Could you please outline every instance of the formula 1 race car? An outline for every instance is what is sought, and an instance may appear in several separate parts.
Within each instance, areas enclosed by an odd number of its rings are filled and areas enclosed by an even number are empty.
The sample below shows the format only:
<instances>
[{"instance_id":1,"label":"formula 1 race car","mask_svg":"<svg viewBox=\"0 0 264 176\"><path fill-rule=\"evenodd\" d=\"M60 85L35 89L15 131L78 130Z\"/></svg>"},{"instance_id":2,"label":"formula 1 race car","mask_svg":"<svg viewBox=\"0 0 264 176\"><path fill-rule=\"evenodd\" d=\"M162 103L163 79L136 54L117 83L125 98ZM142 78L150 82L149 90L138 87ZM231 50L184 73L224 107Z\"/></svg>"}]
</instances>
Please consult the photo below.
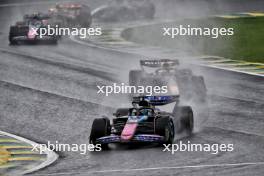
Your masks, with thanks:
<instances>
[{"instance_id":1,"label":"formula 1 race car","mask_svg":"<svg viewBox=\"0 0 264 176\"><path fill-rule=\"evenodd\" d=\"M153 3L152 3L148 0L116 0L115 2L110 4L99 7L92 11L92 14L93 18L99 21L108 22L114 22L127 21L136 20L149 19L153 19L155 14L155 7Z\"/></svg>"},{"instance_id":2,"label":"formula 1 race car","mask_svg":"<svg viewBox=\"0 0 264 176\"><path fill-rule=\"evenodd\" d=\"M193 115L192 108L188 106L179 106L178 104L179 96L141 96L137 97L133 97L132 108L123 108L117 109L116 113L114 113L115 118L113 120L111 125L109 118L106 117L102 118L98 118L93 121L90 137L90 143L95 144L101 144L104 148L110 143L123 143L140 142L161 143L171 144L174 140L175 132L181 132L185 131L189 134L191 134L193 130ZM168 104L176 102L175 107L178 110L173 113L170 113L162 111L155 107Z\"/></svg>"},{"instance_id":3,"label":"formula 1 race car","mask_svg":"<svg viewBox=\"0 0 264 176\"><path fill-rule=\"evenodd\" d=\"M130 86L135 86L139 85L144 86L156 86L154 85L163 86L168 86L168 94L173 94L180 95L182 100L189 102L191 101L197 103L206 103L207 99L207 91L204 79L202 76L198 76L194 75L190 69L180 69L178 60L163 59L159 60L141 60L140 62L141 70L131 70L129 73L129 82Z\"/></svg>"},{"instance_id":4,"label":"formula 1 race car","mask_svg":"<svg viewBox=\"0 0 264 176\"><path fill-rule=\"evenodd\" d=\"M52 44L57 44L58 38L58 36L54 34L55 35L45 35L40 37L38 34L40 28L47 28L48 24L51 27L55 25L49 23L50 16L46 14L38 13L33 13L35 14L30 14L26 15L23 17L23 21L16 22L16 24L10 27L9 36L9 41L12 46L21 42L36 43L42 41Z\"/></svg>"},{"instance_id":5,"label":"formula 1 race car","mask_svg":"<svg viewBox=\"0 0 264 176\"><path fill-rule=\"evenodd\" d=\"M91 26L92 20L91 11L89 7L85 5L81 4L71 3L67 3L69 4L58 4L54 7L49 9L49 12L53 19L55 19L59 24L60 22L60 26L67 27L84 27L88 28Z\"/></svg>"}]
</instances>

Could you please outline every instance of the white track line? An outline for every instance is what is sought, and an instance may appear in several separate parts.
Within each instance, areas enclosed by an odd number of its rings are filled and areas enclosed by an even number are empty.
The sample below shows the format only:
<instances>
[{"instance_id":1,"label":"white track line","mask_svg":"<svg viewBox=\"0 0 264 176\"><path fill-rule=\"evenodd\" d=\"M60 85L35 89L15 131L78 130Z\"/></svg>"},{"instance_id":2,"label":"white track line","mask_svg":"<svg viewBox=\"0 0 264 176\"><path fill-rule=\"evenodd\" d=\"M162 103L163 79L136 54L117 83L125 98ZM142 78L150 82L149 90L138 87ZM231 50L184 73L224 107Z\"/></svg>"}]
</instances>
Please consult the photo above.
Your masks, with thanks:
<instances>
[{"instance_id":1,"label":"white track line","mask_svg":"<svg viewBox=\"0 0 264 176\"><path fill-rule=\"evenodd\" d=\"M241 166L245 166L260 165L264 165L264 162L247 162L243 163L233 163L219 164L201 165L193 165L181 166L163 167L142 168L126 169L120 170L122 169L110 170L95 171L87 172L73 172L55 173L39 174L35 174L36 176L53 175L66 175L83 174L87 174L104 173L123 172L132 172L143 171L160 170L179 169L191 169L199 168L218 167L226 167Z\"/></svg>"}]
</instances>

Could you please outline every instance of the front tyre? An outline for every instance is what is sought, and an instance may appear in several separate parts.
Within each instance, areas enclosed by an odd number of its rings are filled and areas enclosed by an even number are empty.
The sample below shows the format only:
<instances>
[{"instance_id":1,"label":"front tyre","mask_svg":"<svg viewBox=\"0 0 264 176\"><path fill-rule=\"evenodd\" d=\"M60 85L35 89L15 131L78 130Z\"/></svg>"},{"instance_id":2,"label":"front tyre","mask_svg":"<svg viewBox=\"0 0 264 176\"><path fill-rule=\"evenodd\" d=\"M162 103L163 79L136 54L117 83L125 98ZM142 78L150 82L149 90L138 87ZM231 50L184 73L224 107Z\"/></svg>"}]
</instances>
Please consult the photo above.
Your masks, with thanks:
<instances>
[{"instance_id":1,"label":"front tyre","mask_svg":"<svg viewBox=\"0 0 264 176\"><path fill-rule=\"evenodd\" d=\"M18 42L14 40L12 36L10 36L9 39L9 44L12 45L18 45Z\"/></svg>"},{"instance_id":2,"label":"front tyre","mask_svg":"<svg viewBox=\"0 0 264 176\"><path fill-rule=\"evenodd\" d=\"M108 118L98 118L93 121L91 132L90 135L90 143L95 145L97 144L96 140L101 137L107 136L111 134L111 130L110 121ZM101 144L103 150L104 149L108 147L108 145L106 144Z\"/></svg>"},{"instance_id":3,"label":"front tyre","mask_svg":"<svg viewBox=\"0 0 264 176\"><path fill-rule=\"evenodd\" d=\"M18 33L17 27L13 26L10 27L9 36L9 41L10 45L17 45L18 44L17 41L14 40L14 36L15 38L17 31Z\"/></svg>"},{"instance_id":4,"label":"front tyre","mask_svg":"<svg viewBox=\"0 0 264 176\"><path fill-rule=\"evenodd\" d=\"M192 91L194 95L193 94L193 99L195 102L204 103L206 102L207 98L207 90L204 79L202 76L193 76L192 79L192 86L193 90Z\"/></svg>"}]
</instances>

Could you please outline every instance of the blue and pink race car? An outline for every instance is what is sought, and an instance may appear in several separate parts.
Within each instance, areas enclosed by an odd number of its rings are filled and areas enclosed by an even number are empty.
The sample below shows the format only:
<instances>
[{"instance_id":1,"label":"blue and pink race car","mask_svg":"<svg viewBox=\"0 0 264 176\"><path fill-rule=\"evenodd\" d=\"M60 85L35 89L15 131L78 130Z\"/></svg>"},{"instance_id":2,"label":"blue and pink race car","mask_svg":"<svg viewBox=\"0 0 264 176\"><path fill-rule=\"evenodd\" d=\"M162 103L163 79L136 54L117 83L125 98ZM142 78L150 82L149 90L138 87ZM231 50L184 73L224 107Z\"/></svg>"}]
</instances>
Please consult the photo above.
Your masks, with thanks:
<instances>
[{"instance_id":1,"label":"blue and pink race car","mask_svg":"<svg viewBox=\"0 0 264 176\"><path fill-rule=\"evenodd\" d=\"M112 125L107 117L102 118L98 118L93 121L90 137L90 143L95 144L100 144L104 147L107 147L109 143L121 143L144 142L166 144L172 143L174 139L175 132L180 132L185 131L189 134L191 134L193 129L193 112L191 107L187 106L178 106L179 96L141 96L137 97L134 97L132 103L133 107L129 108L123 108L117 109L116 113L112 114L116 117L112 121ZM176 103L174 107L178 110L173 112L175 114L162 111L155 106L160 106L165 105L170 103Z\"/></svg>"}]
</instances>

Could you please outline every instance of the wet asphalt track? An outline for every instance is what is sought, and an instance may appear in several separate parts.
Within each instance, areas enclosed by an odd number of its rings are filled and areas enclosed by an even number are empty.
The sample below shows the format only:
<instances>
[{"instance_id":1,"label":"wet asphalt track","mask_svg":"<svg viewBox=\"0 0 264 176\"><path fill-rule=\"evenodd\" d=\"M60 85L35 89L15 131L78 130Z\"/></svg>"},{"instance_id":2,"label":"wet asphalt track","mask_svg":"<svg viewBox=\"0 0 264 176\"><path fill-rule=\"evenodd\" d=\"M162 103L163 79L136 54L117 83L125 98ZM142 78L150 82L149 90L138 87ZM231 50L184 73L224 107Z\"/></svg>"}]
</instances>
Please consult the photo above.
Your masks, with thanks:
<instances>
[{"instance_id":1,"label":"wet asphalt track","mask_svg":"<svg viewBox=\"0 0 264 176\"><path fill-rule=\"evenodd\" d=\"M97 96L96 85L107 84L115 82L127 82L128 70L138 64L139 58L135 55L93 48L78 44L68 39L62 40L58 46L41 45L35 46L9 46L7 40L7 26L3 25L0 32L1 43L0 48L0 126L1 130L19 135L40 143L54 142L83 144L88 142L90 127L93 119L99 116L111 113L115 106L123 106L127 104L127 98ZM229 153L224 152L215 155L204 152L178 152L173 155L169 153L162 152L162 148L149 146L132 147L122 146L113 146L112 150L82 155L76 152L59 152L60 157L58 161L51 166L30 175L72 175L77 176L96 175L182 175L205 176L209 175L216 176L228 175L237 176L263 176L264 170L264 154L264 79L257 77L212 69L193 67L205 77L210 96L209 118L199 131L191 137L183 140L189 140L193 143L233 143L235 150ZM6 21L3 14L0 19ZM13 19L17 18L11 13ZM5 7L6 12L10 11ZM24 10L25 6L20 8Z\"/></svg>"}]
</instances>

